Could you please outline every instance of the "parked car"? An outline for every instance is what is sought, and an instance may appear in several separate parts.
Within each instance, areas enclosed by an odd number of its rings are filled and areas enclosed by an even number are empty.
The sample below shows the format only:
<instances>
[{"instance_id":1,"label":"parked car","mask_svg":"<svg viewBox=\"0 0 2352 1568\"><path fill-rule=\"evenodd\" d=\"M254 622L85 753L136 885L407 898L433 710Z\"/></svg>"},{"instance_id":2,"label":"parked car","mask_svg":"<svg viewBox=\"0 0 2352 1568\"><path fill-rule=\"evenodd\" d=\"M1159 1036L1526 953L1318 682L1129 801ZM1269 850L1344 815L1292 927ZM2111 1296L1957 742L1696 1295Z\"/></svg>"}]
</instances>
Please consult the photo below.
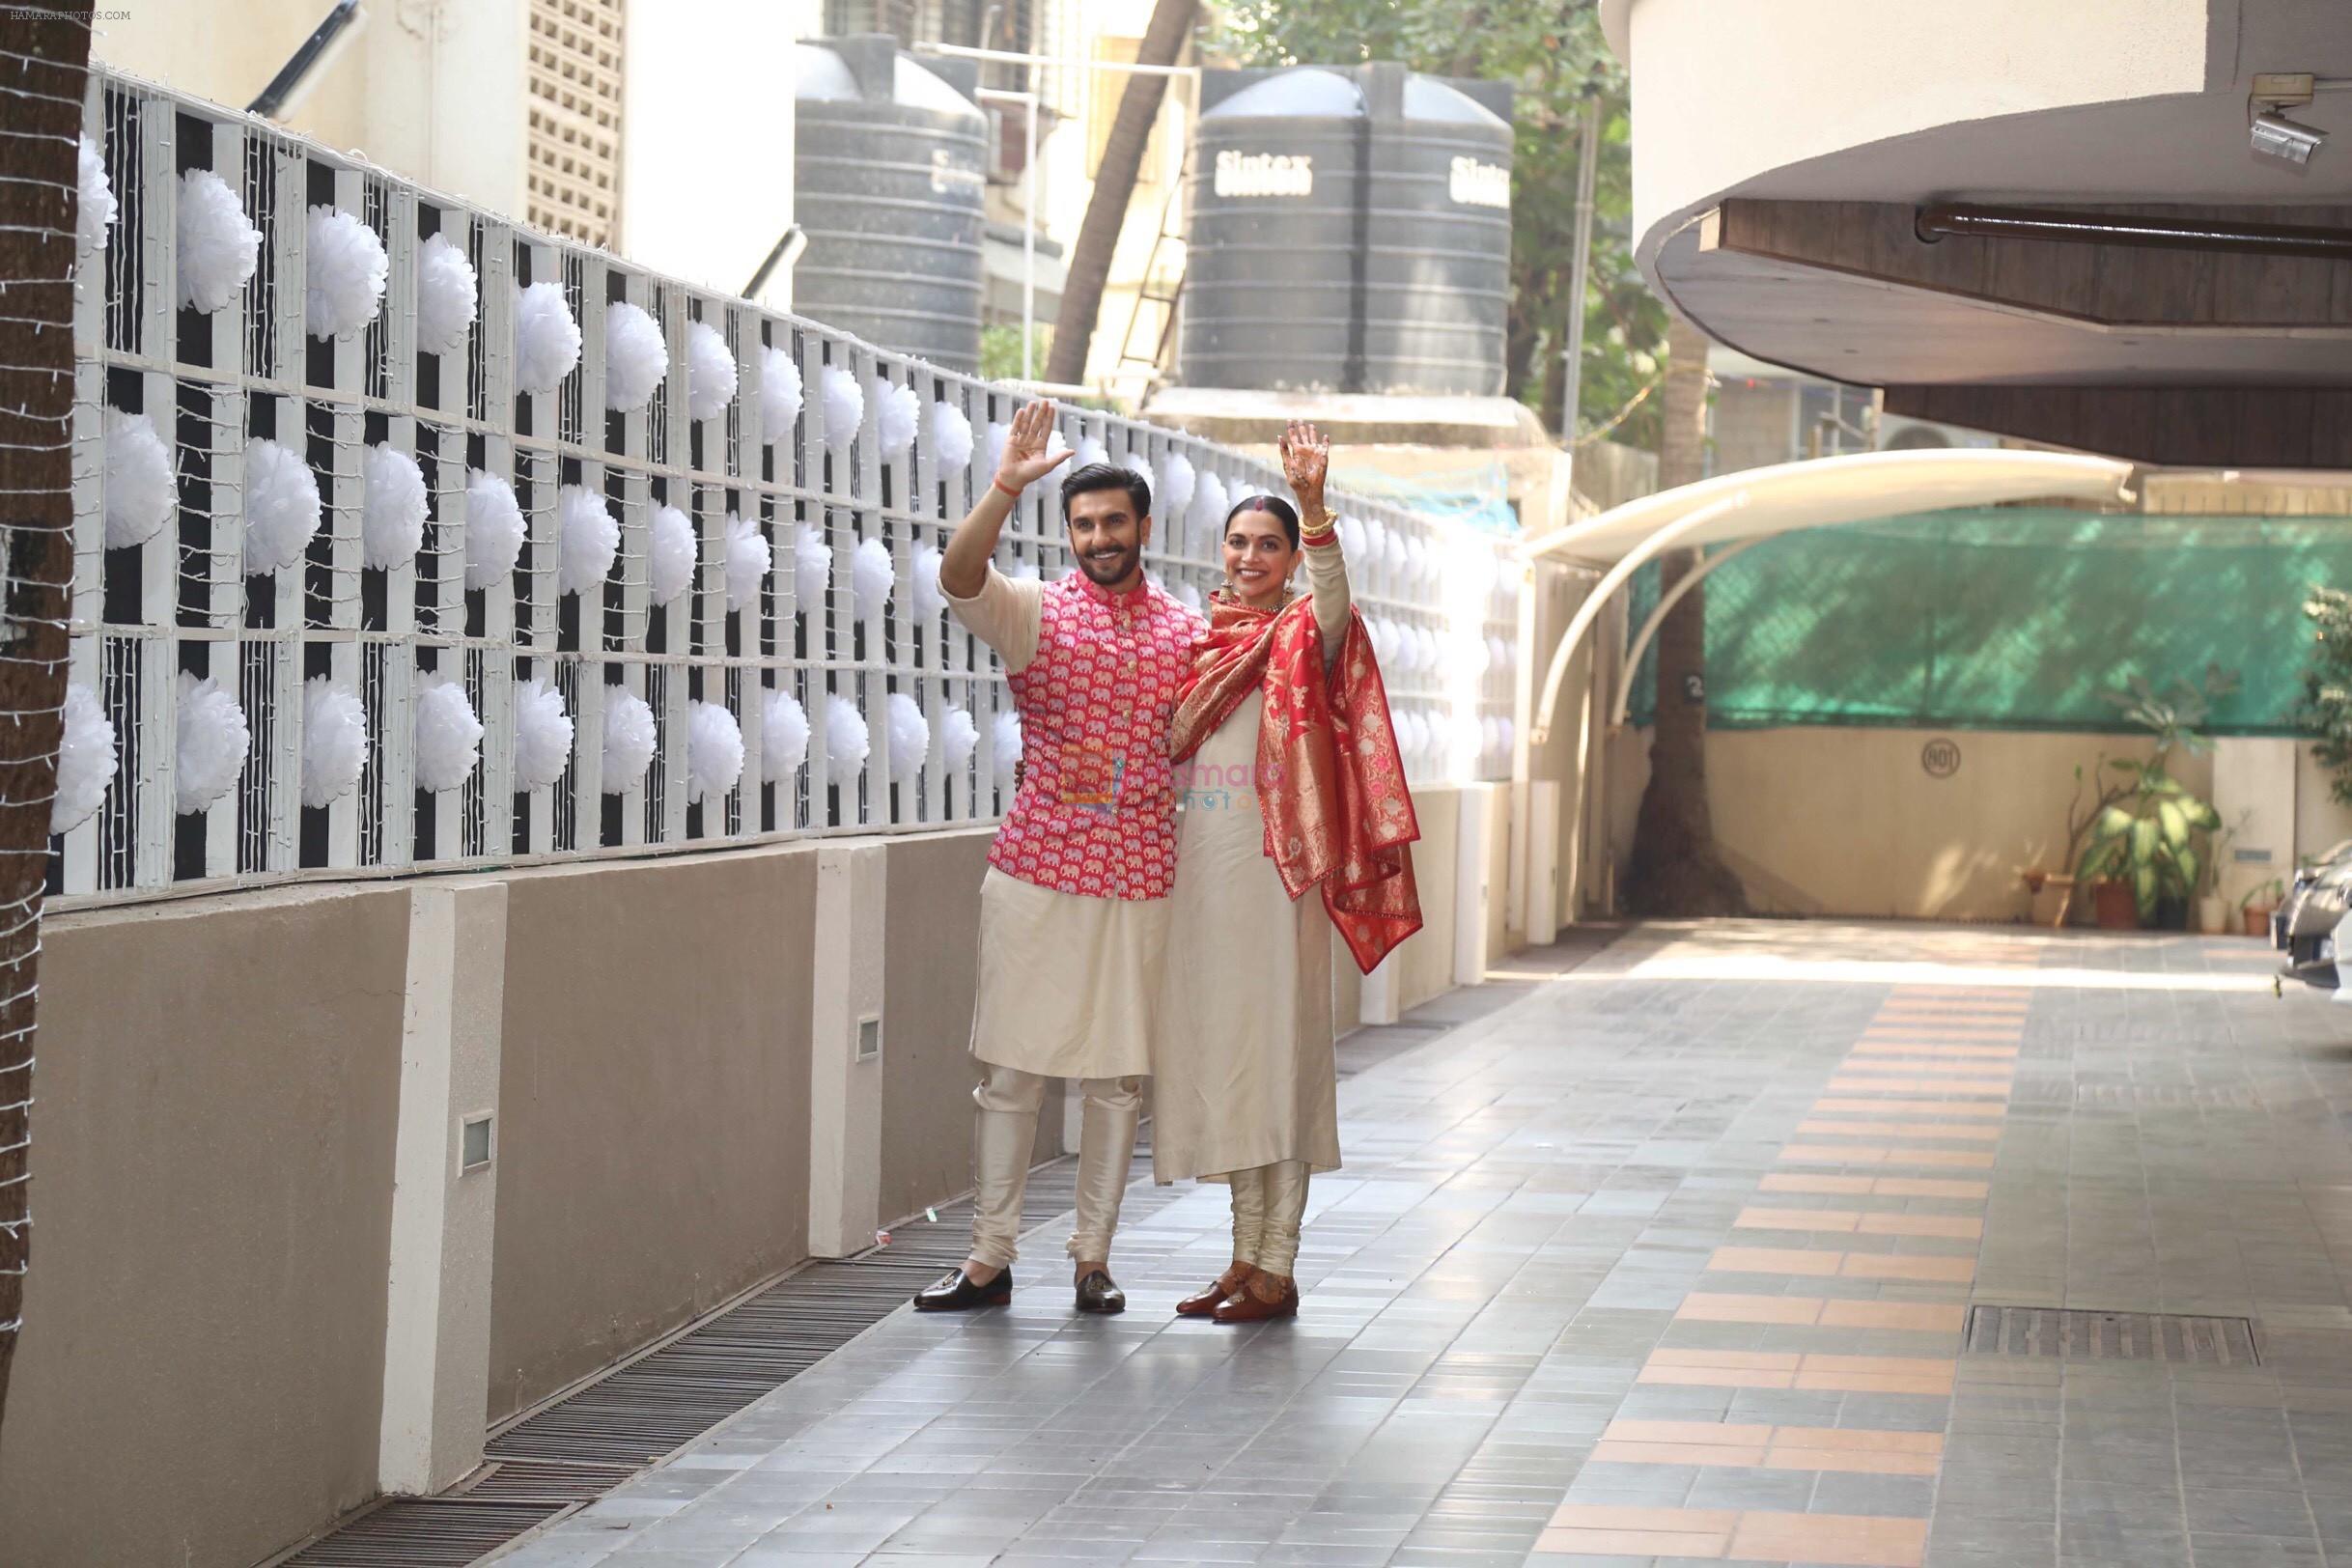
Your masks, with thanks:
<instances>
[{"instance_id":1,"label":"parked car","mask_svg":"<svg viewBox=\"0 0 2352 1568\"><path fill-rule=\"evenodd\" d=\"M2338 966L2339 949L2352 949L2352 929L2346 929L2347 914L2352 914L2352 840L2346 840L2313 863L2298 871L2282 902L2271 914L2271 934L2274 946L2285 954L2284 975L2319 989L2338 990L2340 979Z\"/></svg>"}]
</instances>

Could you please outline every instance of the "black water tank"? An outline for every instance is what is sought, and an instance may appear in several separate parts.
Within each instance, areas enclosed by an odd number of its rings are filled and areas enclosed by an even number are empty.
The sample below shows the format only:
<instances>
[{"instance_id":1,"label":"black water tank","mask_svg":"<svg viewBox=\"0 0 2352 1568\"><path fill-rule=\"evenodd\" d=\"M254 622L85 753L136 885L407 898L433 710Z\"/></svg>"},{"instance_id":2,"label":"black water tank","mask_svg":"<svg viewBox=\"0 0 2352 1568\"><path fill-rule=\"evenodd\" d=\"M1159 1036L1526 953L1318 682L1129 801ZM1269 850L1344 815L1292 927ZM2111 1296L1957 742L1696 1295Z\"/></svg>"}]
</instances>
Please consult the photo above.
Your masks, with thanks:
<instances>
[{"instance_id":1,"label":"black water tank","mask_svg":"<svg viewBox=\"0 0 2352 1568\"><path fill-rule=\"evenodd\" d=\"M1359 372L1361 337L1351 262L1361 241L1360 166L1366 124L1363 95L1349 74L1304 67L1263 76L1205 109L1199 119L1187 187L1188 243L1179 343L1180 375L1189 385L1294 390L1343 390Z\"/></svg>"},{"instance_id":2,"label":"black water tank","mask_svg":"<svg viewBox=\"0 0 2352 1568\"><path fill-rule=\"evenodd\" d=\"M1447 82L1386 63L1342 70L1315 67L1207 73L1188 188L1189 246L1179 339L1179 376L1190 385L1399 394L1498 394L1504 385L1512 148L1508 89L1496 84Z\"/></svg>"},{"instance_id":3,"label":"black water tank","mask_svg":"<svg viewBox=\"0 0 2352 1568\"><path fill-rule=\"evenodd\" d=\"M794 272L795 312L884 347L966 373L977 372L982 320L986 119L968 94L945 78L956 67L913 60L885 34L801 43L796 47L796 213L809 243Z\"/></svg>"}]
</instances>

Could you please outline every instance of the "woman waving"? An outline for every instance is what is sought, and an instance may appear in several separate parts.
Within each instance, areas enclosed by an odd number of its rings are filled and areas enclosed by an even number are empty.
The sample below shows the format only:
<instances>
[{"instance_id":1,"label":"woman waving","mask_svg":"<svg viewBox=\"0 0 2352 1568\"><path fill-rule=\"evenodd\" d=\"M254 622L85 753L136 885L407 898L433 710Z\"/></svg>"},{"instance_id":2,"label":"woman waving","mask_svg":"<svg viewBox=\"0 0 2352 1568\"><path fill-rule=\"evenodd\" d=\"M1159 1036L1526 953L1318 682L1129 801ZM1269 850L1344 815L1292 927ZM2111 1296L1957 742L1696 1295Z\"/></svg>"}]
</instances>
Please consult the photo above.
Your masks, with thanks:
<instances>
[{"instance_id":1,"label":"woman waving","mask_svg":"<svg viewBox=\"0 0 2352 1568\"><path fill-rule=\"evenodd\" d=\"M1172 723L1180 825L1167 961L1155 1039L1154 1177L1162 1183L1191 1177L1230 1183L1234 1231L1233 1266L1177 1311L1231 1324L1296 1315L1301 1299L1293 1275L1309 1173L1338 1168L1331 998L1332 945L1327 917L1365 973L1421 925L1408 845L1418 833L1369 635L1353 608L1334 521L1323 505L1330 441L1310 425L1293 423L1280 449L1297 508L1272 495L1246 498L1228 515L1221 545L1226 583L1212 596L1209 633L1196 645ZM1303 554L1308 594L1293 595L1290 577Z\"/></svg>"}]
</instances>

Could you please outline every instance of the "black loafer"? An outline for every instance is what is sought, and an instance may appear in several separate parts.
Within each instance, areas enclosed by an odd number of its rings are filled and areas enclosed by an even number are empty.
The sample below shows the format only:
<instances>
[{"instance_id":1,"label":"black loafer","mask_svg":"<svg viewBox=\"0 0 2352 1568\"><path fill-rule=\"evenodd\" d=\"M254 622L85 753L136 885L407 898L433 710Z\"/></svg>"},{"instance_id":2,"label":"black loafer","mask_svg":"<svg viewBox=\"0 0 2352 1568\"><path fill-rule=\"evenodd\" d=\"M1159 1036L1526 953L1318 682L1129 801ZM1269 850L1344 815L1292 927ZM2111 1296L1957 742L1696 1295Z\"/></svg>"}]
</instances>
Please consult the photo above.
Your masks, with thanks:
<instances>
[{"instance_id":1,"label":"black loafer","mask_svg":"<svg viewBox=\"0 0 2352 1568\"><path fill-rule=\"evenodd\" d=\"M980 1307L1009 1305L1012 1298L1013 1282L1009 1270L1001 1272L986 1284L974 1284L960 1267L915 1295L911 1302L917 1311L963 1311Z\"/></svg>"},{"instance_id":2,"label":"black loafer","mask_svg":"<svg viewBox=\"0 0 2352 1568\"><path fill-rule=\"evenodd\" d=\"M1127 1303L1124 1293L1105 1271L1097 1270L1089 1273L1077 1283L1075 1290L1075 1307L1079 1313L1115 1314L1125 1312Z\"/></svg>"}]
</instances>

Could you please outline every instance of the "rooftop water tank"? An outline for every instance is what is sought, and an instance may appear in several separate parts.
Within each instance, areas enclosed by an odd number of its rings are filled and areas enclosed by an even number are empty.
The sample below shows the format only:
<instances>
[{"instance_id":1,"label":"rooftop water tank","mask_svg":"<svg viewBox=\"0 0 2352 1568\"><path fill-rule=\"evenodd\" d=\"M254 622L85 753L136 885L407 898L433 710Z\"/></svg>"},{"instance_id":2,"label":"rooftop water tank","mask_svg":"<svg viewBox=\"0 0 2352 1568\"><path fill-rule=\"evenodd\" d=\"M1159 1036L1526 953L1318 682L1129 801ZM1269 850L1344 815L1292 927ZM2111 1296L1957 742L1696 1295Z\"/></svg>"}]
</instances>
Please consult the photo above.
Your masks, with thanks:
<instances>
[{"instance_id":1,"label":"rooftop water tank","mask_svg":"<svg viewBox=\"0 0 2352 1568\"><path fill-rule=\"evenodd\" d=\"M966 91L945 79L959 69L948 62L920 62L899 51L894 38L876 34L796 45L796 217L809 243L794 273L795 311L885 348L968 374L978 369L982 318L986 118Z\"/></svg>"},{"instance_id":2,"label":"rooftop water tank","mask_svg":"<svg viewBox=\"0 0 2352 1568\"><path fill-rule=\"evenodd\" d=\"M1179 339L1179 375L1188 385L1394 394L1492 395L1503 390L1510 229L1511 128L1507 87L1443 81L1385 63L1342 70L1318 67L1207 72L1188 187L1189 243Z\"/></svg>"}]
</instances>

